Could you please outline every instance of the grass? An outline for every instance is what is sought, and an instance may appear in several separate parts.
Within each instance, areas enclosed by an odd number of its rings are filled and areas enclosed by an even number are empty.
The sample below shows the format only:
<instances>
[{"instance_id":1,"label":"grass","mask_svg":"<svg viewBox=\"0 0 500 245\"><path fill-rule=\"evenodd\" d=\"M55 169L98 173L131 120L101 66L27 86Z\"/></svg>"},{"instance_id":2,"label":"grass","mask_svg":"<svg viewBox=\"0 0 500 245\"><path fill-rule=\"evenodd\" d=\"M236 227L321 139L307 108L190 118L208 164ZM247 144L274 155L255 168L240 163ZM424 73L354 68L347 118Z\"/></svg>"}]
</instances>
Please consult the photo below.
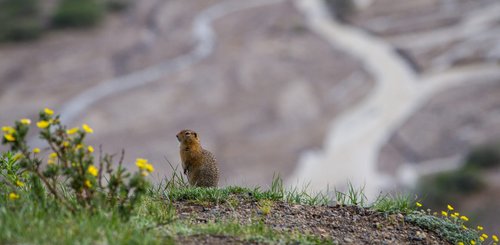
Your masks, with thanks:
<instances>
[{"instance_id":1,"label":"grass","mask_svg":"<svg viewBox=\"0 0 500 245\"><path fill-rule=\"evenodd\" d=\"M171 228L176 231L179 236L185 236L208 235L206 234L214 235L233 236L245 241L275 244L279 243L282 244L333 244L332 242L313 235L303 233L297 230L286 232L277 232L276 230L272 229L261 222L257 222L249 225L242 225L237 222L229 222L221 223L217 222L215 223L211 223L194 226L189 224L179 223L175 226Z\"/></svg>"},{"instance_id":2,"label":"grass","mask_svg":"<svg viewBox=\"0 0 500 245\"><path fill-rule=\"evenodd\" d=\"M233 186L222 188L193 188L188 186L183 176L175 172L172 176L159 184L151 187L138 203L136 208L130 218L125 220L115 210L96 210L91 213L85 210L80 210L74 213L62 209L54 204L42 206L36 201L22 198L11 202L5 198L0 198L0 239L3 243L62 244L93 244L97 243L136 244L173 244L177 240L189 236L214 235L218 237L230 236L244 241L277 244L331 244L331 241L320 237L294 230L290 231L277 231L265 225L258 217L249 224L240 224L237 220L215 221L200 224L179 219L173 203L180 201L187 201L205 206L228 205L236 209L241 201L257 202L257 212L265 216L272 212L275 202L284 202L309 205L326 205L335 203L326 194L320 193L312 195L307 193L306 188L285 188L282 180L276 175L269 190L259 188L246 188ZM387 214L400 213L406 214L406 220L417 225L434 231L453 243L477 239L477 232L466 232L457 224L447 219L440 218L416 210L414 197L407 195L388 195L378 198L372 205L368 205L362 188L357 190L351 184L345 193L335 191L336 203L342 205L354 205L368 207L373 210Z\"/></svg>"}]
</instances>

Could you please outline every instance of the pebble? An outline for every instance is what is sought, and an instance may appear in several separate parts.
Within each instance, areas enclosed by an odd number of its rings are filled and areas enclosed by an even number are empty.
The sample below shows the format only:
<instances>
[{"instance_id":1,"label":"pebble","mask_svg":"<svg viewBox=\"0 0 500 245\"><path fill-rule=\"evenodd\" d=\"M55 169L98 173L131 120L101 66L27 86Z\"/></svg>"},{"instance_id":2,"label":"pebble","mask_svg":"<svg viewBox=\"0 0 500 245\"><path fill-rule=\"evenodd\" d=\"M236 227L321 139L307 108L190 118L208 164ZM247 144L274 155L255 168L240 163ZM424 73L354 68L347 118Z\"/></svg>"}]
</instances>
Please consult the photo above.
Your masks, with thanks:
<instances>
[{"instance_id":1,"label":"pebble","mask_svg":"<svg viewBox=\"0 0 500 245\"><path fill-rule=\"evenodd\" d=\"M352 243L354 241L350 238L346 237L344 238L344 242L348 243Z\"/></svg>"}]
</instances>

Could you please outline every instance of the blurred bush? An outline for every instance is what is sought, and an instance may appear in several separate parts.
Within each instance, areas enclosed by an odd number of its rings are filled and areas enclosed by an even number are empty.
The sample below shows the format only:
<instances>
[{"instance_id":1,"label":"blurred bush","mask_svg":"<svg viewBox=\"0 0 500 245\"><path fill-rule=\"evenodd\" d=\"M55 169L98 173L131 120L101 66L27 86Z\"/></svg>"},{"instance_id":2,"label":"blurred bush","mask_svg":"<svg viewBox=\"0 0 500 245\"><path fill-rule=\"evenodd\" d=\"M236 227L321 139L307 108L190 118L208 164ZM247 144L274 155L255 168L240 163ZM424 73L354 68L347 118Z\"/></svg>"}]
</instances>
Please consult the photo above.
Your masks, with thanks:
<instances>
[{"instance_id":1,"label":"blurred bush","mask_svg":"<svg viewBox=\"0 0 500 245\"><path fill-rule=\"evenodd\" d=\"M337 18L342 21L346 21L348 16L354 13L355 9L355 6L352 0L324 0L329 10L334 17Z\"/></svg>"},{"instance_id":2,"label":"blurred bush","mask_svg":"<svg viewBox=\"0 0 500 245\"><path fill-rule=\"evenodd\" d=\"M471 151L467 156L465 162L465 168L470 169L487 169L495 167L500 165L500 152L499 147L491 146L481 146Z\"/></svg>"},{"instance_id":3,"label":"blurred bush","mask_svg":"<svg viewBox=\"0 0 500 245\"><path fill-rule=\"evenodd\" d=\"M129 7L131 3L131 0L108 0L106 4L106 6L109 11L116 12L122 11Z\"/></svg>"},{"instance_id":4,"label":"blurred bush","mask_svg":"<svg viewBox=\"0 0 500 245\"><path fill-rule=\"evenodd\" d=\"M431 206L438 207L446 204L454 200L463 195L467 195L479 191L487 185L482 179L479 172L466 169L459 169L459 170L437 174L437 175L426 177L422 179L418 188L418 192Z\"/></svg>"},{"instance_id":5,"label":"blurred bush","mask_svg":"<svg viewBox=\"0 0 500 245\"><path fill-rule=\"evenodd\" d=\"M54 14L53 19L53 23L55 27L63 28L70 27L91 27L96 25L103 17L106 7L104 3L100 1L94 0L61 0Z\"/></svg>"},{"instance_id":6,"label":"blurred bush","mask_svg":"<svg viewBox=\"0 0 500 245\"><path fill-rule=\"evenodd\" d=\"M34 39L40 36L43 28L40 13L39 1L35 0L0 0L0 41L21 41Z\"/></svg>"}]
</instances>

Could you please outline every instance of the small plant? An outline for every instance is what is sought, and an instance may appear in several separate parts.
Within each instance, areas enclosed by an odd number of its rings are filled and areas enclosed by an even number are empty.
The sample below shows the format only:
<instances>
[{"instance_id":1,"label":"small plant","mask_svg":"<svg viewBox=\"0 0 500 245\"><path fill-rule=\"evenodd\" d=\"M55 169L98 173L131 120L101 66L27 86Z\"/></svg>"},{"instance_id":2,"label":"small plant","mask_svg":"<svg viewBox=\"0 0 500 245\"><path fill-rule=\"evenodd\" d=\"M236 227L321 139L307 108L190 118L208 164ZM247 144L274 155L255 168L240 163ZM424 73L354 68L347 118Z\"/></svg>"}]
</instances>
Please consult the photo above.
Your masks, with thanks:
<instances>
[{"instance_id":1,"label":"small plant","mask_svg":"<svg viewBox=\"0 0 500 245\"><path fill-rule=\"evenodd\" d=\"M140 170L133 174L128 173L122 165L124 152L123 151L116 170L113 166L114 155L106 154L97 161L93 158L94 148L84 142L87 135L93 133L93 129L85 123L82 127L68 128L60 122L59 115L54 116L54 112L47 108L40 112L39 120L36 124L40 131L40 138L46 141L50 152L45 162L41 156L41 149L37 148L31 149L27 144L25 138L30 128L31 120L23 119L16 121L14 126L2 126L3 135L1 143L9 146L14 155L10 153L4 154L0 161L0 169L3 184L12 187L18 187L11 191L17 196L12 195L13 199L19 198L18 192L24 191L37 196L40 200L45 199L45 189L56 202L73 211L83 208L94 211L97 207L117 207L121 214L128 216L143 193L145 193L149 184L144 177L154 170L153 166L145 159L138 158L136 164ZM24 183L30 178L30 183Z\"/></svg>"},{"instance_id":2,"label":"small plant","mask_svg":"<svg viewBox=\"0 0 500 245\"><path fill-rule=\"evenodd\" d=\"M258 206L259 212L265 216L267 216L271 211L274 203L272 202L274 201L264 199L259 201Z\"/></svg>"},{"instance_id":3,"label":"small plant","mask_svg":"<svg viewBox=\"0 0 500 245\"><path fill-rule=\"evenodd\" d=\"M479 244L481 243L486 244L489 235L483 233L483 226L477 226L476 228L468 227L467 223L470 219L468 217L458 212L452 205L448 204L445 210L441 211L440 213L436 212L432 213L431 209L424 210L422 203L416 202L417 210L406 216L406 220L415 224L421 227L435 231L441 236L454 244ZM491 240L488 244L492 244L497 245L498 241L498 237L495 235L491 235Z\"/></svg>"},{"instance_id":4,"label":"small plant","mask_svg":"<svg viewBox=\"0 0 500 245\"><path fill-rule=\"evenodd\" d=\"M358 189L355 188L352 184L353 183L348 182L348 189L346 193L344 193L335 189L334 193L335 191L336 202L341 205L352 205L356 206L365 207L366 206L367 198L364 193L364 186Z\"/></svg>"},{"instance_id":5,"label":"small plant","mask_svg":"<svg viewBox=\"0 0 500 245\"><path fill-rule=\"evenodd\" d=\"M372 205L372 209L383 213L390 214L398 213L407 214L413 212L420 203L419 202L415 203L417 197L413 197L408 194L399 194L397 195L386 195L378 197Z\"/></svg>"}]
</instances>

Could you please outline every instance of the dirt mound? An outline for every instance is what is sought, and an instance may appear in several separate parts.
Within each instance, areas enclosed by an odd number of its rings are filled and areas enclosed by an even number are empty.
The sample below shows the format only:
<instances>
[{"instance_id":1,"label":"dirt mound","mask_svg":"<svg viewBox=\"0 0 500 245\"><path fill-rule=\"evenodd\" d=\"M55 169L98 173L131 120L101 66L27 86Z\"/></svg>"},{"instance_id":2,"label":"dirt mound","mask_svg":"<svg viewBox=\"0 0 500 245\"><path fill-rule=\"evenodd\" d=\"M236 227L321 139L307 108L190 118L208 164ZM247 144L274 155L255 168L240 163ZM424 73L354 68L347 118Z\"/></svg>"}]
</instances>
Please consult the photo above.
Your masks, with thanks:
<instances>
[{"instance_id":1,"label":"dirt mound","mask_svg":"<svg viewBox=\"0 0 500 245\"><path fill-rule=\"evenodd\" d=\"M316 206L289 204L280 201L264 204L240 196L221 204L206 204L187 201L176 202L175 206L180 220L195 224L232 221L244 225L261 222L277 232L291 232L295 231L320 237L327 243L332 242L336 244L450 244L431 231L423 229L405 221L404 215L386 215L370 210L353 206ZM195 235L181 237L176 240L181 244L262 244L262 241L241 239L240 237L236 237L221 235ZM233 202L237 205L229 205Z\"/></svg>"}]
</instances>

